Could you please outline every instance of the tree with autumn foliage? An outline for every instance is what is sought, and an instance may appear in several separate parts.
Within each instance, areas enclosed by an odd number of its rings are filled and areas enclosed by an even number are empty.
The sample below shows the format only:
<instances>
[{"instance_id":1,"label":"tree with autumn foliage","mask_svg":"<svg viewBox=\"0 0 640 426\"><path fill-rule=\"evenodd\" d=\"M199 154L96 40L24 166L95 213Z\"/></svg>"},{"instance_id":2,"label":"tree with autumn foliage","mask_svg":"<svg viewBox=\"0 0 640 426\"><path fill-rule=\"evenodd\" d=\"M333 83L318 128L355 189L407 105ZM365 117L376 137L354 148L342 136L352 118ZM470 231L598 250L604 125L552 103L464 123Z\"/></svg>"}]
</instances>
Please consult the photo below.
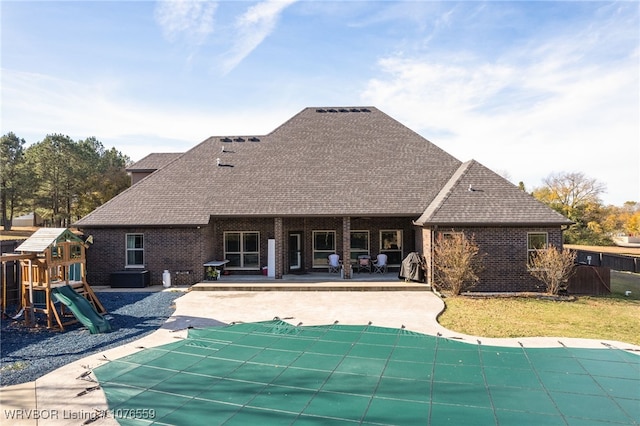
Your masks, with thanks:
<instances>
[{"instance_id":1,"label":"tree with autumn foliage","mask_svg":"<svg viewBox=\"0 0 640 426\"><path fill-rule=\"evenodd\" d=\"M602 219L605 212L600 197L605 191L605 185L579 172L552 174L543 180L545 186L534 189L532 195L536 198L574 222L564 234L566 244L608 245L612 243L609 235L602 227Z\"/></svg>"}]
</instances>

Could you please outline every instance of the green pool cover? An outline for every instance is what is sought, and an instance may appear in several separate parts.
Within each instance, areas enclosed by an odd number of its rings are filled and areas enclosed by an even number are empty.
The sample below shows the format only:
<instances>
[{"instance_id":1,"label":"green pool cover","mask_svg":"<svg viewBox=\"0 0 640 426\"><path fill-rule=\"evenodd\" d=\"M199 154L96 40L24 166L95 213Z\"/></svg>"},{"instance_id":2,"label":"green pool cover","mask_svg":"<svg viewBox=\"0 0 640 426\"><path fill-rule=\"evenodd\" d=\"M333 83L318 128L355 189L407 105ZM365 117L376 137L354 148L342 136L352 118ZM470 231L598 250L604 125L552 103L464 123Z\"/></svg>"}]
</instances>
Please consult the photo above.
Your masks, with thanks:
<instances>
[{"instance_id":1,"label":"green pool cover","mask_svg":"<svg viewBox=\"0 0 640 426\"><path fill-rule=\"evenodd\" d=\"M294 326L276 319L272 321L190 330L187 338L166 345L145 350L100 366L94 372L107 396L110 411L122 425L295 425L316 424L415 425L638 425L640 421L640 356L610 347L601 349L500 347L466 343L404 330L371 326L330 325L326 326Z\"/></svg>"}]
</instances>

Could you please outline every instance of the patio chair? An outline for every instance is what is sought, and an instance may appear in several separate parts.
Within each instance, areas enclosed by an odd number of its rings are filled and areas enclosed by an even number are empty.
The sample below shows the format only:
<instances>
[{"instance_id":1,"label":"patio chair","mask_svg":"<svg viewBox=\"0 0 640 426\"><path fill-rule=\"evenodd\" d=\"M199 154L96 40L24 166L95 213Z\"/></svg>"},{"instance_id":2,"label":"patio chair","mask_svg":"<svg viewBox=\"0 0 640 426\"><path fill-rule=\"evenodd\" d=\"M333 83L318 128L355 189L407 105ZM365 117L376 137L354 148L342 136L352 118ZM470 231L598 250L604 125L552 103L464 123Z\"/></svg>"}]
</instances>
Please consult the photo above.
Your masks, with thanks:
<instances>
[{"instance_id":1,"label":"patio chair","mask_svg":"<svg viewBox=\"0 0 640 426\"><path fill-rule=\"evenodd\" d=\"M340 273L341 265L338 254L332 254L328 256L328 272L331 273Z\"/></svg>"},{"instance_id":2,"label":"patio chair","mask_svg":"<svg viewBox=\"0 0 640 426\"><path fill-rule=\"evenodd\" d=\"M372 271L372 265L370 256L366 255L361 255L359 256L358 257L358 273L359 273L364 270L369 272L370 274Z\"/></svg>"},{"instance_id":3,"label":"patio chair","mask_svg":"<svg viewBox=\"0 0 640 426\"><path fill-rule=\"evenodd\" d=\"M374 261L374 272L376 273L380 273L382 274L387 272L387 255L385 254L378 254L377 257L376 261Z\"/></svg>"}]
</instances>

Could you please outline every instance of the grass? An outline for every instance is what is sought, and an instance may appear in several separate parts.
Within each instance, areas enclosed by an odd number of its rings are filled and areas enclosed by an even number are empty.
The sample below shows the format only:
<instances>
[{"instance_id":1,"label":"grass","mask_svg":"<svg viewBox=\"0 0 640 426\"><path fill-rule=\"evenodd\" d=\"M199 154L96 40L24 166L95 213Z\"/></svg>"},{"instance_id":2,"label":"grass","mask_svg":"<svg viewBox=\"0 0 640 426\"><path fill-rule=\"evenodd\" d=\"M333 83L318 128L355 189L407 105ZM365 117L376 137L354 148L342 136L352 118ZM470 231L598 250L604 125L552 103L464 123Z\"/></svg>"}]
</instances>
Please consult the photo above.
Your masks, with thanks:
<instances>
[{"instance_id":1,"label":"grass","mask_svg":"<svg viewBox=\"0 0 640 426\"><path fill-rule=\"evenodd\" d=\"M640 345L640 274L612 272L612 295L604 297L592 297L580 296L574 301L555 301L532 298L484 298L454 297L445 299L446 310L439 318L440 324L451 330L467 334L488 337L568 337L613 340ZM628 297L624 296L626 290L632 291L632 295Z\"/></svg>"}]
</instances>

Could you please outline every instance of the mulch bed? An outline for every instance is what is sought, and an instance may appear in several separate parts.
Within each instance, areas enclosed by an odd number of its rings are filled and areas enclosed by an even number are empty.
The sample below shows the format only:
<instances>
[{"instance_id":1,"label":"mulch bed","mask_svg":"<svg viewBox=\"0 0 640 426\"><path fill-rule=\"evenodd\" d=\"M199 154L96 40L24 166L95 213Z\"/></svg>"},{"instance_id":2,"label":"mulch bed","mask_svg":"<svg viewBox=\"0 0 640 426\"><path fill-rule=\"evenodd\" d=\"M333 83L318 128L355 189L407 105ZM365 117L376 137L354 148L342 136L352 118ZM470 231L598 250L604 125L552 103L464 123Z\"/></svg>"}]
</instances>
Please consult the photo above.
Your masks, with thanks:
<instances>
[{"instance_id":1,"label":"mulch bed","mask_svg":"<svg viewBox=\"0 0 640 426\"><path fill-rule=\"evenodd\" d=\"M65 327L65 331L48 330L44 318L39 318L36 327L25 327L24 321L3 318L0 323L0 386L13 385L32 381L64 365L92 354L128 343L156 331L175 311L174 301L184 293L178 292L105 292L96 294L107 311L106 317L110 323L112 330L108 333L90 334L88 329L78 323Z\"/></svg>"}]
</instances>

